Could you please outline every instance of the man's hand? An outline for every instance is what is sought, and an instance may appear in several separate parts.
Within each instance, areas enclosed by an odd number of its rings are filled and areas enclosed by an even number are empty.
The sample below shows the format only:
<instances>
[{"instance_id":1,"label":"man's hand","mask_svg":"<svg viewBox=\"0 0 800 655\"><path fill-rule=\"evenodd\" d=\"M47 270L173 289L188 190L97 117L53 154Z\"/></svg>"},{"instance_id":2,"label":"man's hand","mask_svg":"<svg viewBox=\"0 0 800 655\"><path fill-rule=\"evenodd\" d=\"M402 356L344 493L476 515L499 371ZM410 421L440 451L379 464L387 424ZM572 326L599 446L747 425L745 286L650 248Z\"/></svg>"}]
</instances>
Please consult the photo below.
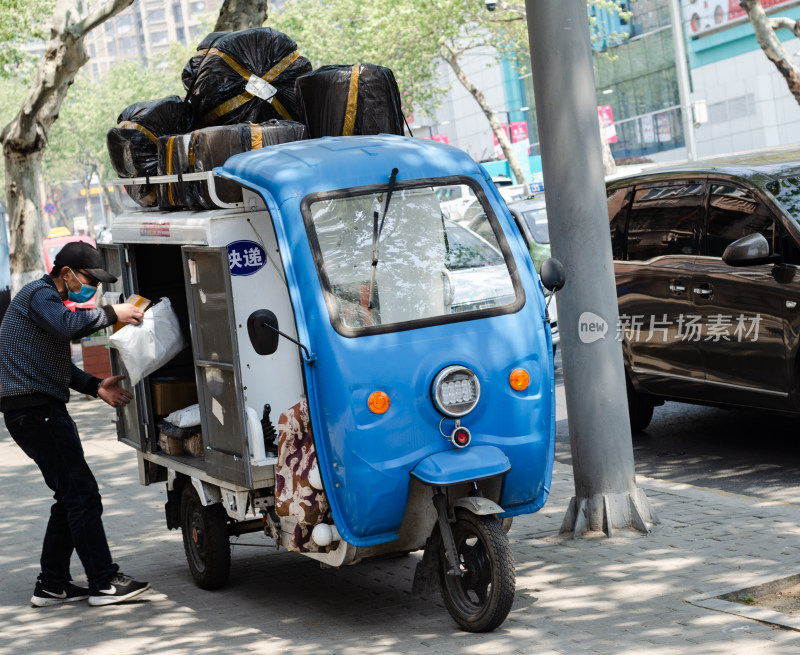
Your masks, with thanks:
<instances>
[{"instance_id":1,"label":"man's hand","mask_svg":"<svg viewBox=\"0 0 800 655\"><path fill-rule=\"evenodd\" d=\"M112 306L120 322L137 325L141 324L144 313L142 309L131 303L120 303Z\"/></svg>"},{"instance_id":2,"label":"man's hand","mask_svg":"<svg viewBox=\"0 0 800 655\"><path fill-rule=\"evenodd\" d=\"M131 393L121 387L118 383L126 376L116 376L108 377L102 380L98 388L98 396L107 403L113 407L125 407L133 397Z\"/></svg>"}]
</instances>

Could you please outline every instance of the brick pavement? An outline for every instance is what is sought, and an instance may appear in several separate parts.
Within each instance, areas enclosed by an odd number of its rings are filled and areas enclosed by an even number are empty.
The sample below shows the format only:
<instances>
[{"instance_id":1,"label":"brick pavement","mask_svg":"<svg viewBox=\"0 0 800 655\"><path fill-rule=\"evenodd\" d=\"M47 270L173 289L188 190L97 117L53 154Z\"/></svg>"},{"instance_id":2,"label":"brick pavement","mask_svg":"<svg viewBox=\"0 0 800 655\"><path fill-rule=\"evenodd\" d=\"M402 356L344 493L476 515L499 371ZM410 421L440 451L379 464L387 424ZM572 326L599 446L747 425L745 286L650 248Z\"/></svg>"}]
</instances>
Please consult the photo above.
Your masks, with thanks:
<instances>
[{"instance_id":1,"label":"brick pavement","mask_svg":"<svg viewBox=\"0 0 800 655\"><path fill-rule=\"evenodd\" d=\"M140 487L133 451L116 442L111 410L101 403L78 396L69 404L103 493L106 525L114 555L126 573L152 582L154 589L143 601L94 609L83 602L38 610L27 605L38 570L38 552L51 502L36 469L0 428L0 655L69 653L97 655L238 653L353 654L521 653L541 655L583 653L669 655L721 654L800 655L800 633L687 603L685 598L794 572L800 567L800 507L649 479L639 479L663 522L648 536L625 532L616 538L593 537L576 541L557 534L573 489L570 468L556 463L551 496L542 512L516 520L509 535L517 566L517 597L507 622L491 635L473 635L457 631L438 597L425 601L409 594L418 554L340 569L324 569L297 554L277 553L256 535L246 535L234 549L230 584L215 593L195 588L185 562L180 533L166 530L163 512L164 486ZM75 558L72 572L82 581L81 567Z\"/></svg>"}]
</instances>

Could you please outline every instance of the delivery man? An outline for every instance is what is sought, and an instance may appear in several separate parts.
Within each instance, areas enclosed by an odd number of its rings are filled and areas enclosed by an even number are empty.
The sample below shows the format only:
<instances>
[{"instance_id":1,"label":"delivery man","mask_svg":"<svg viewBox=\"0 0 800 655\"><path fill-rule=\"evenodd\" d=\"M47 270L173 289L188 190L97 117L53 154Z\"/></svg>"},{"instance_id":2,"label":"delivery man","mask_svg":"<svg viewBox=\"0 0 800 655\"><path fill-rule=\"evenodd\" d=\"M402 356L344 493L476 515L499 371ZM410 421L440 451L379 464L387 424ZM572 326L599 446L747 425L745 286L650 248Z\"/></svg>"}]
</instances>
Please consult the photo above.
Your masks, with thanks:
<instances>
[{"instance_id":1,"label":"delivery man","mask_svg":"<svg viewBox=\"0 0 800 655\"><path fill-rule=\"evenodd\" d=\"M71 388L85 394L100 398L113 407L122 407L130 401L132 395L119 385L122 375L101 380L77 368L71 361L71 342L117 322L141 324L143 311L129 302L73 313L63 303L66 298L78 303L87 301L96 293L99 282L112 282L117 279L106 270L102 254L87 242L70 242L57 254L51 273L27 284L13 297L0 326L0 407L8 430L14 440L39 467L46 483L54 493L55 503L52 507L41 553L41 569L30 603L39 607L87 599L94 606L116 603L134 598L150 588L150 584L136 581L120 572L110 553L101 517L102 505L97 483L85 459L77 430L66 408ZM71 582L70 561L73 550L77 552L87 576L89 588L77 586Z\"/></svg>"}]
</instances>

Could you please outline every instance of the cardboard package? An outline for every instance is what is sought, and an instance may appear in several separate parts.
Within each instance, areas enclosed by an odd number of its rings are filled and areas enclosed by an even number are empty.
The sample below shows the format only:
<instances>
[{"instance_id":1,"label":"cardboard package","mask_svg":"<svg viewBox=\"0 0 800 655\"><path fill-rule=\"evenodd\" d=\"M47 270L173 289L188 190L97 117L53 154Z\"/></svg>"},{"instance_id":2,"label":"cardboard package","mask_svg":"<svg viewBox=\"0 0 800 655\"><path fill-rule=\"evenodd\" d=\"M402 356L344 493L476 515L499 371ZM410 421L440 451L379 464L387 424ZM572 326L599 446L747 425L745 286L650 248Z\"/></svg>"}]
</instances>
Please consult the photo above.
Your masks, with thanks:
<instances>
[{"instance_id":1,"label":"cardboard package","mask_svg":"<svg viewBox=\"0 0 800 655\"><path fill-rule=\"evenodd\" d=\"M164 416L170 413L198 402L196 384L194 379L174 378L151 378L151 396L154 415Z\"/></svg>"},{"instance_id":2,"label":"cardboard package","mask_svg":"<svg viewBox=\"0 0 800 655\"><path fill-rule=\"evenodd\" d=\"M159 437L158 440L159 446L164 453L170 455L185 455L184 440L177 438L171 437L163 433L159 433Z\"/></svg>"},{"instance_id":3,"label":"cardboard package","mask_svg":"<svg viewBox=\"0 0 800 655\"><path fill-rule=\"evenodd\" d=\"M110 159L115 171L122 177L146 177L156 175L158 162L157 146L158 138L165 135L182 134L191 131L193 123L193 112L191 106L176 94L162 99L134 103L122 111L117 120L117 126L109 130L107 136L107 146ZM156 186L152 184L126 185L126 189L130 197L138 204L145 207L154 206L157 200Z\"/></svg>"},{"instance_id":4,"label":"cardboard package","mask_svg":"<svg viewBox=\"0 0 800 655\"><path fill-rule=\"evenodd\" d=\"M81 343L83 363L82 367L84 371L98 378L103 379L111 376L111 369L110 356L108 346L108 337L98 336L84 338Z\"/></svg>"},{"instance_id":5,"label":"cardboard package","mask_svg":"<svg viewBox=\"0 0 800 655\"><path fill-rule=\"evenodd\" d=\"M136 294L132 294L124 301L127 303L131 303L145 311L151 306L152 302L148 299ZM127 324L118 321L113 327L112 332L116 332Z\"/></svg>"},{"instance_id":6,"label":"cardboard package","mask_svg":"<svg viewBox=\"0 0 800 655\"><path fill-rule=\"evenodd\" d=\"M183 440L183 447L186 453L195 457L200 457L204 456L204 449L202 433L199 432L194 435Z\"/></svg>"},{"instance_id":7,"label":"cardboard package","mask_svg":"<svg viewBox=\"0 0 800 655\"><path fill-rule=\"evenodd\" d=\"M327 65L298 78L296 84L299 107L312 139L327 136L344 136L389 133L404 135L404 120L401 107L401 96L391 68L365 63L353 65Z\"/></svg>"}]
</instances>

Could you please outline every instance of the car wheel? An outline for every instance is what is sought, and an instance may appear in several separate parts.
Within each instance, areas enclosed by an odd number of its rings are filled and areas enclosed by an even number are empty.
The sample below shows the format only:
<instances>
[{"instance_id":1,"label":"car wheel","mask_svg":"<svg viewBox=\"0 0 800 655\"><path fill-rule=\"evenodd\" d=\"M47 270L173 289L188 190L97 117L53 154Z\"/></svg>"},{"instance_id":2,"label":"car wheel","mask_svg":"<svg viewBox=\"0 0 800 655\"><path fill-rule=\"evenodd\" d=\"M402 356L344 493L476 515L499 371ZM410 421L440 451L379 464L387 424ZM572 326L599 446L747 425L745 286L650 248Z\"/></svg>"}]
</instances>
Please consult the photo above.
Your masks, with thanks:
<instances>
[{"instance_id":1,"label":"car wheel","mask_svg":"<svg viewBox=\"0 0 800 655\"><path fill-rule=\"evenodd\" d=\"M626 373L626 384L629 414L631 429L632 434L640 433L650 424L654 409L654 403L645 398L635 390Z\"/></svg>"}]
</instances>

